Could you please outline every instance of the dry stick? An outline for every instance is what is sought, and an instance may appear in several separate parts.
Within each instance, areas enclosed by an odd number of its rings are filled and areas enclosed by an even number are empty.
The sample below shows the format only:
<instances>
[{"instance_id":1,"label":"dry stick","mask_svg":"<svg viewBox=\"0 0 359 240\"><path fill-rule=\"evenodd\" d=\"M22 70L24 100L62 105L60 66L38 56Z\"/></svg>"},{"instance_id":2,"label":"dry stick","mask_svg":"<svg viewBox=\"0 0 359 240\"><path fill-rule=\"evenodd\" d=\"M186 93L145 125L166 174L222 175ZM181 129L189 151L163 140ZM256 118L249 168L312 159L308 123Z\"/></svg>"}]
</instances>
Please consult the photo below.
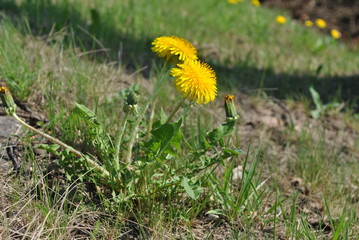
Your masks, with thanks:
<instances>
[{"instance_id":1,"label":"dry stick","mask_svg":"<svg viewBox=\"0 0 359 240\"><path fill-rule=\"evenodd\" d=\"M98 164L93 160L89 158L79 151L70 146L55 138L43 132L42 132L26 123L14 113L10 114L19 122L25 127L38 134L42 136L68 150L79 158L84 157L88 164L96 170L98 171L106 177L108 178L110 177L110 173L105 169ZM119 181L119 178L115 180Z\"/></svg>"}]
</instances>

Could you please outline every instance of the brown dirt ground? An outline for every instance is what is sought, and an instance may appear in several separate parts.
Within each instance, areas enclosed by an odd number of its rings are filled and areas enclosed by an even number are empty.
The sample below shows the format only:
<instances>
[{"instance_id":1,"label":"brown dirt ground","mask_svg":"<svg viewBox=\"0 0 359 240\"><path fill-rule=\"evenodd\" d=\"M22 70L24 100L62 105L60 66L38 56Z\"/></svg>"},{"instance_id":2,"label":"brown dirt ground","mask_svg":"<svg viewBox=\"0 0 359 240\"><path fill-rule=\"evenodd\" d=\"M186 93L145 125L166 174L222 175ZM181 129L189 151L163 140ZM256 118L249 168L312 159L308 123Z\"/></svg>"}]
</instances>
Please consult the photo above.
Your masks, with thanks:
<instances>
[{"instance_id":1,"label":"brown dirt ground","mask_svg":"<svg viewBox=\"0 0 359 240\"><path fill-rule=\"evenodd\" d=\"M336 28L342 33L342 39L347 42L351 42L355 45L359 45L359 1L355 0L262 0L262 5L274 8L287 9L295 19L302 21L307 20L311 20L313 21L318 18L324 19L328 25L328 29Z\"/></svg>"}]
</instances>

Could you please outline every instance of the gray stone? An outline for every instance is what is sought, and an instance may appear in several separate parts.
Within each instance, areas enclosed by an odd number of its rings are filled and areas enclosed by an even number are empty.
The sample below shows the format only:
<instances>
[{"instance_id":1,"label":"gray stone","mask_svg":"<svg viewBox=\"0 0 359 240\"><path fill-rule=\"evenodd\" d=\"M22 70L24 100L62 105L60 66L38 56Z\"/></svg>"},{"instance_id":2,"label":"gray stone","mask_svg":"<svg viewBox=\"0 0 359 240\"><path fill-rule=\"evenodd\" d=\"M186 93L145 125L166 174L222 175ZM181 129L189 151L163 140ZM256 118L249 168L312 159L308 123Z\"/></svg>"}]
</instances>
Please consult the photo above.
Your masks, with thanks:
<instances>
[{"instance_id":1,"label":"gray stone","mask_svg":"<svg viewBox=\"0 0 359 240\"><path fill-rule=\"evenodd\" d=\"M5 157L7 160L7 155L5 147L7 146L9 142L9 138L14 134L19 134L20 126L20 125L13 117L5 116L0 116L0 166L3 166L7 164L11 164L11 162L6 162Z\"/></svg>"},{"instance_id":2,"label":"gray stone","mask_svg":"<svg viewBox=\"0 0 359 240\"><path fill-rule=\"evenodd\" d=\"M15 134L18 129L19 129L20 125L13 117L5 116L1 116L0 119L0 142L6 141L12 134Z\"/></svg>"}]
</instances>

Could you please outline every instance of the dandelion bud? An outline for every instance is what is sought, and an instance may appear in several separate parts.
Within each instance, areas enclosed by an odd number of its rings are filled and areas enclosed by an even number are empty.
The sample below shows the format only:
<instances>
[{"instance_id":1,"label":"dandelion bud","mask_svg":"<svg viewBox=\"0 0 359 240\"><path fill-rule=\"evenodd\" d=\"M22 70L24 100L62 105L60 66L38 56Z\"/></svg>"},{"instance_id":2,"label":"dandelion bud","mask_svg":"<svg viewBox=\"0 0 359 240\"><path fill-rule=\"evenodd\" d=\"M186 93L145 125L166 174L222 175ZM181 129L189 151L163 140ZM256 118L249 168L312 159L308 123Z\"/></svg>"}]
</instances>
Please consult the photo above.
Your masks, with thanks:
<instances>
[{"instance_id":1,"label":"dandelion bud","mask_svg":"<svg viewBox=\"0 0 359 240\"><path fill-rule=\"evenodd\" d=\"M131 91L128 95L126 101L127 104L132 105L137 105L139 98L139 97L135 92Z\"/></svg>"},{"instance_id":2,"label":"dandelion bud","mask_svg":"<svg viewBox=\"0 0 359 240\"><path fill-rule=\"evenodd\" d=\"M1 86L0 89L0 96L2 103L5 108L6 113L9 115L10 115L15 112L16 108L16 105L10 92L5 86Z\"/></svg>"},{"instance_id":3,"label":"dandelion bud","mask_svg":"<svg viewBox=\"0 0 359 240\"><path fill-rule=\"evenodd\" d=\"M129 113L137 113L137 105L139 98L139 97L135 92L131 91L132 92L128 93L123 109L124 112Z\"/></svg>"},{"instance_id":4,"label":"dandelion bud","mask_svg":"<svg viewBox=\"0 0 359 240\"><path fill-rule=\"evenodd\" d=\"M239 118L239 114L238 116L234 102L234 96L232 95L226 95L225 98L225 103L224 105L226 114L226 118L227 122L234 121L238 119Z\"/></svg>"}]
</instances>

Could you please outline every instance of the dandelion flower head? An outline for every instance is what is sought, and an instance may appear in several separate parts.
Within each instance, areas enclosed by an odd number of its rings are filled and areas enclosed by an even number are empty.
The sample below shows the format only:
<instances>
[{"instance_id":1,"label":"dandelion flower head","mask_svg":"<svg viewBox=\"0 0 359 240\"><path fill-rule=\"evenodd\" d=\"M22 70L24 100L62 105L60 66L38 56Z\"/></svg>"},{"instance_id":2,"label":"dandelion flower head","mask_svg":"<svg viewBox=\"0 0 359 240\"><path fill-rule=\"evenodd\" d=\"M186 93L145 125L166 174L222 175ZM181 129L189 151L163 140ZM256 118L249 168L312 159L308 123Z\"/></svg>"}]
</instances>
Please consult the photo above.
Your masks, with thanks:
<instances>
[{"instance_id":1,"label":"dandelion flower head","mask_svg":"<svg viewBox=\"0 0 359 240\"><path fill-rule=\"evenodd\" d=\"M8 90L6 87L2 86L0 86L0 92L1 94L5 94L9 91Z\"/></svg>"},{"instance_id":2,"label":"dandelion flower head","mask_svg":"<svg viewBox=\"0 0 359 240\"><path fill-rule=\"evenodd\" d=\"M318 26L316 27L322 28L326 28L327 25L325 21L324 20L319 18L320 19L316 19L315 24Z\"/></svg>"},{"instance_id":3,"label":"dandelion flower head","mask_svg":"<svg viewBox=\"0 0 359 240\"><path fill-rule=\"evenodd\" d=\"M167 61L172 60L186 61L187 60L194 60L198 59L197 55L197 51L195 47L188 41L182 38L180 38L176 36L163 36L155 39L152 43L153 47L152 46L152 51L156 53Z\"/></svg>"},{"instance_id":4,"label":"dandelion flower head","mask_svg":"<svg viewBox=\"0 0 359 240\"><path fill-rule=\"evenodd\" d=\"M285 24L286 22L286 18L283 16L280 15L276 17L276 22L280 24Z\"/></svg>"},{"instance_id":5,"label":"dandelion flower head","mask_svg":"<svg viewBox=\"0 0 359 240\"><path fill-rule=\"evenodd\" d=\"M336 29L331 29L330 33L331 35L334 39L338 39L341 38L341 33Z\"/></svg>"},{"instance_id":6,"label":"dandelion flower head","mask_svg":"<svg viewBox=\"0 0 359 240\"><path fill-rule=\"evenodd\" d=\"M261 4L259 0L252 0L251 3L252 5L256 6L260 6Z\"/></svg>"},{"instance_id":7,"label":"dandelion flower head","mask_svg":"<svg viewBox=\"0 0 359 240\"><path fill-rule=\"evenodd\" d=\"M313 25L313 22L311 20L307 20L304 22L305 26L310 27L314 26Z\"/></svg>"},{"instance_id":8,"label":"dandelion flower head","mask_svg":"<svg viewBox=\"0 0 359 240\"><path fill-rule=\"evenodd\" d=\"M237 4L244 1L245 0L228 0L228 3L233 4Z\"/></svg>"},{"instance_id":9,"label":"dandelion flower head","mask_svg":"<svg viewBox=\"0 0 359 240\"><path fill-rule=\"evenodd\" d=\"M214 100L217 94L216 79L215 73L209 65L201 62L197 60L190 60L178 65L178 67L171 70L171 75L175 77L175 84L177 89L185 98L188 97L192 101L194 101L198 104L206 104L209 102Z\"/></svg>"},{"instance_id":10,"label":"dandelion flower head","mask_svg":"<svg viewBox=\"0 0 359 240\"><path fill-rule=\"evenodd\" d=\"M234 100L234 95L229 94L225 96L225 103L233 102Z\"/></svg>"}]
</instances>

